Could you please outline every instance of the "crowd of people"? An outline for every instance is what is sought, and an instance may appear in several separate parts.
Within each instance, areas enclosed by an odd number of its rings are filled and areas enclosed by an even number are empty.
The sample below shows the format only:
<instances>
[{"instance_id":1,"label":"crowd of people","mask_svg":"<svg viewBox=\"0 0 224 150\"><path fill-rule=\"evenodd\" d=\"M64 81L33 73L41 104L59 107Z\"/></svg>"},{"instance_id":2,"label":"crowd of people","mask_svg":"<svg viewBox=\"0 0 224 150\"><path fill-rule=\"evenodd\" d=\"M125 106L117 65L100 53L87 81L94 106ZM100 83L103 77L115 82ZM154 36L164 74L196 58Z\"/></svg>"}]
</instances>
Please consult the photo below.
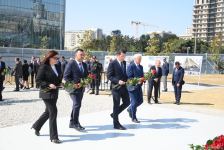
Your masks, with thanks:
<instances>
[{"instance_id":1,"label":"crowd of people","mask_svg":"<svg viewBox=\"0 0 224 150\"><path fill-rule=\"evenodd\" d=\"M57 51L49 51L41 62L39 58L32 57L30 64L24 59L23 64L19 58L14 59L16 64L13 70L13 74L15 77L16 86L15 91L19 91L21 88L25 89L29 89L29 85L28 78L31 77L31 87L34 87L34 81L36 81L35 87L40 89L39 96L44 101L46 108L44 112L32 126L37 136L39 136L41 128L49 118L50 141L54 143L61 143L58 137L57 124L57 107L56 105L60 88L65 88L65 83L69 82L73 82L73 89L69 93L72 103L73 101L69 127L83 132L85 129L81 124L79 120L79 116L83 97L85 89L85 86L80 86L80 83L91 74L95 75L90 85L91 89L91 94L99 95L99 86L101 82L101 78L103 69L102 64L97 60L96 56L92 56L90 60L84 60L85 56L85 52L81 49L77 49L73 59L72 57L68 62L63 55L60 60ZM160 60L155 60L155 65L150 68L149 72L153 74L150 78L144 79L143 67L141 64L142 54L134 54L134 60L127 67L125 59L126 52L121 50L116 52L116 59L110 61L107 72L107 80L111 82L111 89L113 100L113 110L110 116L113 120L114 129L123 130L127 129L119 122L119 114L127 108L129 116L134 123L141 123L137 118L137 109L143 102L143 96L142 85L146 82L148 82L147 95L147 100L149 104L152 104L153 99L155 104L160 104L158 99L160 91L161 78L164 86L163 92L168 92L167 83L167 77L169 73L169 64L164 57L162 67ZM174 88L175 98L175 104L179 105L180 103L182 87L184 83L184 69L181 67L179 62L175 62L175 67L172 76L172 84ZM5 64L0 58L0 100L2 100L3 82L5 77L4 74ZM136 85L129 85L129 81L136 78L140 79ZM151 95L154 88L154 97Z\"/></svg>"}]
</instances>

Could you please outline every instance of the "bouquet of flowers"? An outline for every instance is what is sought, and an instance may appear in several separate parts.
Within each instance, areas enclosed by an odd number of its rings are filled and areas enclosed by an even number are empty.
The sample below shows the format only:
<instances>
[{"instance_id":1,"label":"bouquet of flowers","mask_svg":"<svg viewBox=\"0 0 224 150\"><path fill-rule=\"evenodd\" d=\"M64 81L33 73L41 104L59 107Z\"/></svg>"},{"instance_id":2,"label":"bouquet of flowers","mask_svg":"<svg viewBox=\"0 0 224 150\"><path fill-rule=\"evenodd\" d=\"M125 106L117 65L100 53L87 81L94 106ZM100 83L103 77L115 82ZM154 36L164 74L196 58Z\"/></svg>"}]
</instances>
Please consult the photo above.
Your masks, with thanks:
<instances>
[{"instance_id":1,"label":"bouquet of flowers","mask_svg":"<svg viewBox=\"0 0 224 150\"><path fill-rule=\"evenodd\" d=\"M97 77L93 74L90 74L86 77L88 78L81 79L80 83L76 83L76 84L71 81L69 81L65 82L64 87L64 88L67 92L71 92L76 89L84 88L92 82L92 80L96 78Z\"/></svg>"},{"instance_id":2,"label":"bouquet of flowers","mask_svg":"<svg viewBox=\"0 0 224 150\"><path fill-rule=\"evenodd\" d=\"M10 74L10 72L9 68L5 68L2 72L1 75L3 76L9 74Z\"/></svg>"},{"instance_id":3,"label":"bouquet of flowers","mask_svg":"<svg viewBox=\"0 0 224 150\"><path fill-rule=\"evenodd\" d=\"M195 145L191 144L190 147L192 150L224 150L224 135L219 135L221 136L216 137L212 140L209 140L205 143L207 144L202 146L200 145Z\"/></svg>"}]
</instances>

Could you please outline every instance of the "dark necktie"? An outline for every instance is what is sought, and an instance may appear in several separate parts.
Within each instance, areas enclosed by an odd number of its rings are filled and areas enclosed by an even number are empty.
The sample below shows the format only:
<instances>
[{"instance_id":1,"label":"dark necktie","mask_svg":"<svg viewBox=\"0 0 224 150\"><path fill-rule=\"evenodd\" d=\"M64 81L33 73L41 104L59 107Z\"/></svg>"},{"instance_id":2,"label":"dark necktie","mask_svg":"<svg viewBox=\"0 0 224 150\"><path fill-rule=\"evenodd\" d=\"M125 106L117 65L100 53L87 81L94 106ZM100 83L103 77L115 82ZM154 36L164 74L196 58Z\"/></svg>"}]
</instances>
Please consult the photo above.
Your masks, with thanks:
<instances>
[{"instance_id":1,"label":"dark necktie","mask_svg":"<svg viewBox=\"0 0 224 150\"><path fill-rule=\"evenodd\" d=\"M125 73L125 69L124 64L125 63L121 62L121 66L123 73Z\"/></svg>"},{"instance_id":2,"label":"dark necktie","mask_svg":"<svg viewBox=\"0 0 224 150\"><path fill-rule=\"evenodd\" d=\"M82 65L82 63L79 63L79 68L82 74L84 71Z\"/></svg>"}]
</instances>

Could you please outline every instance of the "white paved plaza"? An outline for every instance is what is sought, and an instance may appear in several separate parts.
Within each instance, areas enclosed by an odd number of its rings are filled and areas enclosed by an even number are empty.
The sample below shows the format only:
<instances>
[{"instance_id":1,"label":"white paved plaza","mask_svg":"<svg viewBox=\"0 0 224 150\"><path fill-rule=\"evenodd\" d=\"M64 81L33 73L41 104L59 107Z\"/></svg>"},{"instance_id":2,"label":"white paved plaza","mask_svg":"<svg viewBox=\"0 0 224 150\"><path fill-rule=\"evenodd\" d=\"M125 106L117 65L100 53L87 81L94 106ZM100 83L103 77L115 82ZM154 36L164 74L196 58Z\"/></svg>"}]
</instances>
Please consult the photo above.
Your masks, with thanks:
<instances>
[{"instance_id":1,"label":"white paved plaza","mask_svg":"<svg viewBox=\"0 0 224 150\"><path fill-rule=\"evenodd\" d=\"M22 150L31 150L50 149L55 150L78 149L95 149L99 150L116 149L125 149L158 150L190 150L188 144L204 144L208 139L224 133L224 111L217 111L205 108L194 107L193 109L183 105L178 106L172 104L150 105L145 103L138 108L137 116L141 122L140 124L133 124L128 116L127 111L124 111L120 117L120 121L128 130L122 131L114 130L112 124L112 120L109 115L111 113L112 105L112 97L107 95L103 95L96 97L92 95L86 94L84 98L82 111L80 119L81 124L86 128L86 132L81 133L73 129L68 128L71 101L67 100L69 98L64 91L61 91L58 103L59 114L58 121L58 127L59 137L63 142L62 144L58 145L51 143L49 139L48 123L46 123L40 132L41 136L38 137L34 135L34 131L30 129L33 121L37 119L44 108L41 100L37 100L38 91L26 92L18 92L20 93L10 92L11 88L6 88L6 92L5 95L7 100L0 105L1 115L0 115L4 120L0 121L2 125L0 129L0 150L11 150L15 149ZM199 86L188 85L185 90L192 89L199 90L204 88ZM17 116L20 118L21 122L15 121ZM8 122L12 121L11 125L3 122ZM29 98L34 100L29 102ZM26 118L31 118L31 120Z\"/></svg>"}]
</instances>

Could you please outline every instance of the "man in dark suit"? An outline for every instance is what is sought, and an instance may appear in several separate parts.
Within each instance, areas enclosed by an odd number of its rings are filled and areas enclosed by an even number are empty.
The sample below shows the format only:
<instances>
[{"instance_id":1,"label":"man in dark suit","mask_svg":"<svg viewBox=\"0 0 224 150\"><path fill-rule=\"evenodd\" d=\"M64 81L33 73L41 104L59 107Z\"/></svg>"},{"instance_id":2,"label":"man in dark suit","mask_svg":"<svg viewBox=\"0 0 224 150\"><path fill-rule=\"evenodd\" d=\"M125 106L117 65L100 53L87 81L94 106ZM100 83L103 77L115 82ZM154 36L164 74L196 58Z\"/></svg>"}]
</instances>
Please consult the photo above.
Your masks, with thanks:
<instances>
[{"instance_id":1,"label":"man in dark suit","mask_svg":"<svg viewBox=\"0 0 224 150\"><path fill-rule=\"evenodd\" d=\"M112 86L113 104L113 112L111 115L111 116L113 119L114 129L125 130L126 128L121 125L118 118L118 115L125 109L130 105L130 100L126 85L127 80L126 67L126 61L124 61L126 53L125 51L118 51L116 55L116 59L110 63L107 72L107 76L110 81L111 81ZM121 97L123 102L120 106L120 101Z\"/></svg>"},{"instance_id":2,"label":"man in dark suit","mask_svg":"<svg viewBox=\"0 0 224 150\"><path fill-rule=\"evenodd\" d=\"M167 86L167 77L169 73L169 64L166 59L166 58L163 59L162 72L162 80L164 89L163 92L167 92L168 91Z\"/></svg>"},{"instance_id":3,"label":"man in dark suit","mask_svg":"<svg viewBox=\"0 0 224 150\"><path fill-rule=\"evenodd\" d=\"M150 69L150 73L152 71L156 72L156 74L152 76L153 77L148 80L148 88L147 93L148 103L151 104L152 92L154 86L154 102L157 104L159 104L158 98L160 87L160 82L162 75L162 70L160 66L161 64L160 60L156 60L155 65L156 66L152 66Z\"/></svg>"},{"instance_id":4,"label":"man in dark suit","mask_svg":"<svg viewBox=\"0 0 224 150\"><path fill-rule=\"evenodd\" d=\"M92 56L92 61L90 66L91 70L91 73L95 75L96 78L92 80L91 86L92 90L93 91L89 94L91 94L99 95L99 88L101 80L102 68L103 70L102 65L102 64L98 62L96 56Z\"/></svg>"},{"instance_id":5,"label":"man in dark suit","mask_svg":"<svg viewBox=\"0 0 224 150\"><path fill-rule=\"evenodd\" d=\"M34 76L36 76L35 72L34 71L34 66L36 62L36 58L33 56L32 55L31 61L29 65L29 66L31 69L31 75L30 73L31 77L31 88L35 87L34 86Z\"/></svg>"},{"instance_id":6,"label":"man in dark suit","mask_svg":"<svg viewBox=\"0 0 224 150\"><path fill-rule=\"evenodd\" d=\"M68 62L66 60L64 56L62 56L61 59L61 67L62 74L63 76L64 72L66 66Z\"/></svg>"},{"instance_id":7,"label":"man in dark suit","mask_svg":"<svg viewBox=\"0 0 224 150\"><path fill-rule=\"evenodd\" d=\"M179 62L175 62L175 67L173 71L172 82L173 87L174 85L174 90L176 102L173 104L175 104L179 105L180 103L182 88L183 84L185 83L183 79L184 77L184 69L181 67Z\"/></svg>"},{"instance_id":8,"label":"man in dark suit","mask_svg":"<svg viewBox=\"0 0 224 150\"><path fill-rule=\"evenodd\" d=\"M83 79L87 77L88 75L87 65L83 61L85 55L83 50L81 49L77 49L75 53L75 59L70 61L66 66L64 73L64 80L67 81L74 82L72 83L77 84L81 82L81 79ZM85 128L81 126L81 125L79 121L79 116L81 105L82 100L85 88L81 87L82 88L75 89L71 92L69 93L71 98L73 102L73 106L71 114L70 124L69 126L70 128L74 128L79 131L85 130Z\"/></svg>"},{"instance_id":9,"label":"man in dark suit","mask_svg":"<svg viewBox=\"0 0 224 150\"><path fill-rule=\"evenodd\" d=\"M128 109L129 115L134 123L141 123L139 122L136 116L137 108L139 106L143 103L143 96L142 87L143 81L138 81L140 82L136 85L127 85L129 94L131 100L131 104ZM134 57L134 62L133 62L129 65L127 69L127 73L128 79L139 78L143 78L144 76L143 68L141 64L140 66L142 55L140 54L135 54Z\"/></svg>"},{"instance_id":10,"label":"man in dark suit","mask_svg":"<svg viewBox=\"0 0 224 150\"><path fill-rule=\"evenodd\" d=\"M15 79L16 87L14 91L19 91L19 86L21 86L21 89L23 85L20 83L20 79L22 78L22 63L19 58L15 58L15 60L16 64L14 69Z\"/></svg>"},{"instance_id":11,"label":"man in dark suit","mask_svg":"<svg viewBox=\"0 0 224 150\"><path fill-rule=\"evenodd\" d=\"M1 60L2 58L0 55L0 101L3 101L2 96L3 87L3 83L5 79L5 72L4 71L6 67L5 64L6 63Z\"/></svg>"}]
</instances>

